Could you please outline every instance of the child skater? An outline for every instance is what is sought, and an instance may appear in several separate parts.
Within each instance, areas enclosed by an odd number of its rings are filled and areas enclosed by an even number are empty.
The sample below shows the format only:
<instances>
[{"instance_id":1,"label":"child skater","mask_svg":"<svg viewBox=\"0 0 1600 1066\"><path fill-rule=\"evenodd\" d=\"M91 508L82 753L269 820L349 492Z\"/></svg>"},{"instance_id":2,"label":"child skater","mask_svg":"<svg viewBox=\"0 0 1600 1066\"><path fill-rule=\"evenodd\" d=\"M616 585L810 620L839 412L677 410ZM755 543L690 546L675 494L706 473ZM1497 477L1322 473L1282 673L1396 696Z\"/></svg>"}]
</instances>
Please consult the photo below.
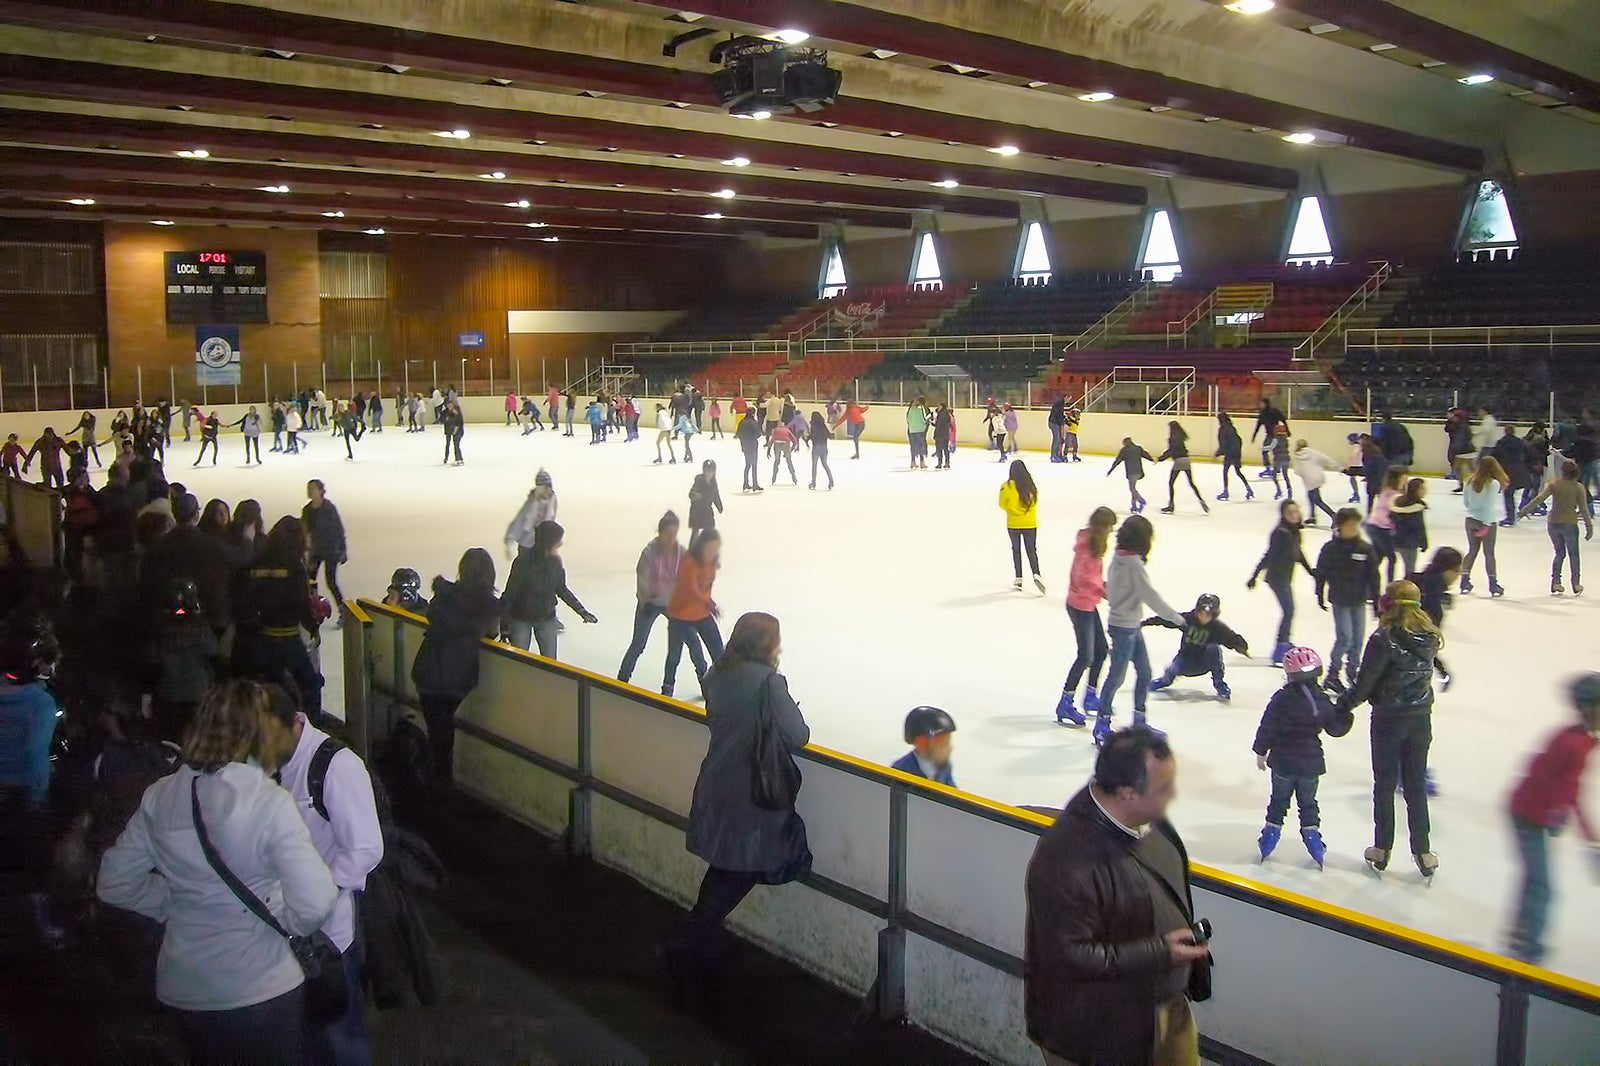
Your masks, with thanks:
<instances>
[{"instance_id":1,"label":"child skater","mask_svg":"<svg viewBox=\"0 0 1600 1066\"><path fill-rule=\"evenodd\" d=\"M1141 628L1143 610L1146 606L1177 627L1185 625L1182 615L1169 605L1151 585L1146 568L1147 559L1153 544L1154 531L1150 521L1139 514L1125 519L1116 535L1116 551L1108 568L1106 584L1109 609L1108 616L1110 660L1093 734L1096 745L1103 745L1111 732L1114 697L1131 663L1135 672L1133 725L1144 726L1147 694L1152 672Z\"/></svg>"},{"instance_id":2,"label":"child skater","mask_svg":"<svg viewBox=\"0 0 1600 1066\"><path fill-rule=\"evenodd\" d=\"M1088 525L1077 533L1066 605L1076 640L1077 651L1055 712L1057 723L1083 726L1086 722L1085 713L1097 713L1101 704L1097 691L1101 672L1107 657L1107 639L1097 608L1106 596L1103 568L1111 531L1116 523L1116 515L1109 507L1098 507L1090 516ZM1075 707L1076 689L1088 670L1088 686L1085 692L1083 713Z\"/></svg>"},{"instance_id":3,"label":"child skater","mask_svg":"<svg viewBox=\"0 0 1600 1066\"><path fill-rule=\"evenodd\" d=\"M1072 462L1082 462L1079 453L1079 431L1081 426L1082 412L1078 407L1070 407L1066 413L1064 455Z\"/></svg>"},{"instance_id":4,"label":"child skater","mask_svg":"<svg viewBox=\"0 0 1600 1066\"><path fill-rule=\"evenodd\" d=\"M807 441L811 450L812 468L809 488L815 490L817 486L817 473L819 464L828 477L828 490L834 489L834 480L828 460L828 450L832 435L821 411L814 411L811 416Z\"/></svg>"},{"instance_id":5,"label":"child skater","mask_svg":"<svg viewBox=\"0 0 1600 1066\"><path fill-rule=\"evenodd\" d=\"M1380 596L1378 556L1372 546L1361 538L1361 511L1347 506L1336 513L1334 535L1320 551L1315 573L1317 605L1325 611L1332 610L1335 634L1325 685L1331 692L1342 693L1346 686L1340 675L1341 659L1345 663L1349 684L1353 685L1357 675L1359 651L1363 643L1368 609L1376 611Z\"/></svg>"},{"instance_id":6,"label":"child skater","mask_svg":"<svg viewBox=\"0 0 1600 1066\"><path fill-rule=\"evenodd\" d=\"M1225 703L1231 701L1231 690L1226 682L1222 648L1228 648L1248 658L1248 646L1245 638L1220 621L1220 598L1213 593L1199 595L1193 610L1182 615L1186 625L1178 627L1158 616L1145 619L1143 626L1156 625L1181 629L1183 633L1178 652L1160 677L1150 683L1150 691L1159 691L1170 687L1178 676L1197 677L1210 673L1218 700Z\"/></svg>"},{"instance_id":7,"label":"child skater","mask_svg":"<svg viewBox=\"0 0 1600 1066\"><path fill-rule=\"evenodd\" d=\"M1364 476L1365 450L1359 433L1349 433L1346 438L1348 447L1345 470L1351 492L1348 503L1356 503L1360 501L1360 479Z\"/></svg>"},{"instance_id":8,"label":"child skater","mask_svg":"<svg viewBox=\"0 0 1600 1066\"><path fill-rule=\"evenodd\" d=\"M1197 500L1205 512L1209 514L1209 507L1200 492L1192 476L1192 461L1188 453L1187 440L1188 434L1176 420L1169 422L1169 437L1166 451L1154 461L1159 462L1171 459L1172 465L1169 475L1169 503L1161 509L1163 514L1172 514L1175 510L1175 484L1180 474L1185 476Z\"/></svg>"},{"instance_id":9,"label":"child skater","mask_svg":"<svg viewBox=\"0 0 1600 1066\"><path fill-rule=\"evenodd\" d=\"M1242 470L1242 453L1243 441L1230 416L1226 412L1218 413L1218 446L1214 455L1222 458L1224 487L1222 491L1216 498L1220 501L1229 501L1229 471L1236 472L1246 491L1248 500L1253 500L1254 494L1249 482Z\"/></svg>"},{"instance_id":10,"label":"child skater","mask_svg":"<svg viewBox=\"0 0 1600 1066\"><path fill-rule=\"evenodd\" d=\"M719 439L725 436L721 426L722 409L719 399L713 398L710 403L707 412L711 425L711 440Z\"/></svg>"},{"instance_id":11,"label":"child skater","mask_svg":"<svg viewBox=\"0 0 1600 1066\"><path fill-rule=\"evenodd\" d=\"M778 421L773 427L769 435L766 450L772 459L772 470L769 481L776 485L780 464L786 464L793 484L798 486L798 479L793 460L793 455L798 443L794 433L787 422Z\"/></svg>"},{"instance_id":12,"label":"child skater","mask_svg":"<svg viewBox=\"0 0 1600 1066\"><path fill-rule=\"evenodd\" d=\"M1287 498L1293 501L1292 484L1289 477L1292 461L1287 425L1280 424L1276 428L1271 439L1270 455L1271 463L1271 474L1275 489L1275 499Z\"/></svg>"},{"instance_id":13,"label":"child skater","mask_svg":"<svg viewBox=\"0 0 1600 1066\"><path fill-rule=\"evenodd\" d=\"M1326 768L1320 733L1342 738L1353 728L1354 714L1337 712L1317 682L1323 666L1316 650L1297 645L1284 656L1285 683L1268 702L1253 744L1258 769L1271 772L1271 788L1264 826L1257 843L1263 863L1278 844L1291 799L1298 805L1302 840L1313 861L1322 869L1327 848L1321 834L1317 794L1319 781Z\"/></svg>"},{"instance_id":14,"label":"child skater","mask_svg":"<svg viewBox=\"0 0 1600 1066\"><path fill-rule=\"evenodd\" d=\"M919 706L910 711L905 719L903 735L906 742L913 748L890 766L894 769L955 788L951 760L955 724L950 715L941 709L929 706Z\"/></svg>"},{"instance_id":15,"label":"child skater","mask_svg":"<svg viewBox=\"0 0 1600 1066\"><path fill-rule=\"evenodd\" d=\"M1509 811L1524 871L1509 946L1511 956L1535 966L1543 963L1545 952L1543 939L1552 892L1549 859L1549 838L1561 832L1570 817L1588 845L1593 865L1600 874L1600 838L1593 823L1586 818L1580 800L1585 765L1600 739L1600 674L1590 672L1575 679L1569 687L1569 697L1578 719L1555 734L1531 763L1526 774L1510 798Z\"/></svg>"},{"instance_id":16,"label":"child skater","mask_svg":"<svg viewBox=\"0 0 1600 1066\"><path fill-rule=\"evenodd\" d=\"M1304 525L1313 526L1317 524L1317 510L1324 512L1332 523L1336 515L1323 499L1322 490L1327 472L1340 469L1335 461L1318 450L1311 448L1305 439L1298 439L1295 444L1292 459L1293 470L1300 478L1305 489L1309 512Z\"/></svg>"},{"instance_id":17,"label":"child skater","mask_svg":"<svg viewBox=\"0 0 1600 1066\"><path fill-rule=\"evenodd\" d=\"M714 460L705 460L700 474L696 476L689 491L690 506L689 511L689 524L691 532L690 548L694 546L707 530L713 530L716 526L716 513L722 512L724 508L716 478L716 465Z\"/></svg>"},{"instance_id":18,"label":"child skater","mask_svg":"<svg viewBox=\"0 0 1600 1066\"><path fill-rule=\"evenodd\" d=\"M25 450L20 444L18 434L10 432L3 447L0 451L0 464L3 468L4 476L19 480L23 477L20 467Z\"/></svg>"},{"instance_id":19,"label":"child skater","mask_svg":"<svg viewBox=\"0 0 1600 1066\"><path fill-rule=\"evenodd\" d=\"M1419 553L1429 547L1425 520L1427 485L1421 478L1409 478L1401 494L1395 500L1390 510L1394 523L1394 544L1402 563L1405 579L1412 579L1416 571L1416 564Z\"/></svg>"},{"instance_id":20,"label":"child skater","mask_svg":"<svg viewBox=\"0 0 1600 1066\"><path fill-rule=\"evenodd\" d=\"M1497 532L1497 507L1510 480L1492 454L1477 458L1471 475L1462 479L1458 491L1462 493L1466 511L1465 528L1469 546L1464 560L1460 592L1470 594L1473 588L1471 578L1480 550L1484 557L1491 598L1502 596L1504 591L1497 578L1496 546Z\"/></svg>"},{"instance_id":21,"label":"child skater","mask_svg":"<svg viewBox=\"0 0 1600 1066\"><path fill-rule=\"evenodd\" d=\"M1281 615L1272 657L1273 665L1280 665L1289 648L1294 612L1292 581L1297 564L1315 579L1315 573L1303 554L1301 525L1302 515L1299 505L1291 499L1280 503L1280 519L1269 538L1269 545L1247 582L1247 588L1254 590L1261 575L1265 570L1267 586L1272 590L1280 605Z\"/></svg>"},{"instance_id":22,"label":"child skater","mask_svg":"<svg viewBox=\"0 0 1600 1066\"><path fill-rule=\"evenodd\" d=\"M1386 470L1380 488L1370 502L1367 531L1375 548L1386 565L1386 581L1394 582L1397 551L1395 540L1395 521L1392 511L1394 503L1401 495L1404 472L1400 470Z\"/></svg>"},{"instance_id":23,"label":"child skater","mask_svg":"<svg viewBox=\"0 0 1600 1066\"><path fill-rule=\"evenodd\" d=\"M679 414L675 428L675 432L682 435L685 453L683 458L686 463L693 461L691 446L692 437L700 431L693 421L687 409Z\"/></svg>"},{"instance_id":24,"label":"child skater","mask_svg":"<svg viewBox=\"0 0 1600 1066\"><path fill-rule=\"evenodd\" d=\"M1120 449L1107 473L1107 477L1116 470L1119 465L1124 467L1130 495L1130 510L1136 514L1142 511L1148 502L1138 491L1137 484L1144 476L1144 463L1157 461L1144 449L1135 443L1128 437L1124 437Z\"/></svg>"},{"instance_id":25,"label":"child skater","mask_svg":"<svg viewBox=\"0 0 1600 1066\"><path fill-rule=\"evenodd\" d=\"M652 465L660 465L663 461L661 455L662 444L666 445L671 464L676 465L677 459L673 446L673 423L663 404L657 403L655 407L656 424L658 432L657 441L657 456Z\"/></svg>"},{"instance_id":26,"label":"child skater","mask_svg":"<svg viewBox=\"0 0 1600 1066\"><path fill-rule=\"evenodd\" d=\"M999 506L1005 511L1015 573L1014 588L1021 591L1023 584L1022 556L1025 547L1035 586L1042 595L1046 590L1041 575L1037 552L1037 515L1038 493L1036 485L1022 460L1014 460L1010 468L1008 480L1002 485L999 494Z\"/></svg>"}]
</instances>

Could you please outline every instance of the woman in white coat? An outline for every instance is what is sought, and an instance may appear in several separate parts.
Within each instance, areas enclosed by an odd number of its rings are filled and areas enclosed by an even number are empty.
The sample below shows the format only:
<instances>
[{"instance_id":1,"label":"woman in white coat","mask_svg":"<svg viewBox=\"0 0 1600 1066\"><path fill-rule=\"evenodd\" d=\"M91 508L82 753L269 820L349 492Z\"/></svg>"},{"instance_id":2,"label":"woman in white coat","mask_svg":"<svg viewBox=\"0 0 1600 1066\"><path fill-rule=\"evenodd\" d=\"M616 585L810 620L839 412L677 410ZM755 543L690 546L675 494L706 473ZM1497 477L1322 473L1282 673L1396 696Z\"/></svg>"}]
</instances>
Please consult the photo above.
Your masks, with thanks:
<instances>
[{"instance_id":1,"label":"woman in white coat","mask_svg":"<svg viewBox=\"0 0 1600 1066\"><path fill-rule=\"evenodd\" d=\"M119 838L102 858L97 891L101 901L164 922L165 932L157 964L156 997L176 1013L194 1064L295 1066L305 1060L304 973L285 939L243 905L206 858L196 827L196 812L221 860L292 936L307 936L319 930L333 910L339 893L289 793L267 776L293 751L293 735L270 714L266 691L254 682L232 681L211 690L185 736L183 767L150 787Z\"/></svg>"},{"instance_id":2,"label":"woman in white coat","mask_svg":"<svg viewBox=\"0 0 1600 1066\"><path fill-rule=\"evenodd\" d=\"M1292 464L1294 471L1301 479L1305 489L1308 502L1305 525L1317 525L1316 516L1318 509L1328 516L1330 523L1336 523L1336 515L1322 498L1321 490L1328 472L1344 469L1341 465L1327 455L1310 447L1306 439L1297 439L1292 456Z\"/></svg>"}]
</instances>

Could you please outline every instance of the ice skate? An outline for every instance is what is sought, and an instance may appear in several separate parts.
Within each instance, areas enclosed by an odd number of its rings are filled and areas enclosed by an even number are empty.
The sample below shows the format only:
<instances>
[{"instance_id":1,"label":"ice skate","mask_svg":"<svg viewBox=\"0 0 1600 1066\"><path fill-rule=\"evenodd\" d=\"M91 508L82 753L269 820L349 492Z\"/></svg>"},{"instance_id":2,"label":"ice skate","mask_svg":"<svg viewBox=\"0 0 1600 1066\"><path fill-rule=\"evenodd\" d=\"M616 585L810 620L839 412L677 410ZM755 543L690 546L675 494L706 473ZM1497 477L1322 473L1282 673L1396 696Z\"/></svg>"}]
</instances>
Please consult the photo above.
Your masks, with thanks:
<instances>
[{"instance_id":1,"label":"ice skate","mask_svg":"<svg viewBox=\"0 0 1600 1066\"><path fill-rule=\"evenodd\" d=\"M1271 661L1274 666L1281 666L1283 661L1284 657L1293 645L1286 641L1280 641L1275 646L1271 656Z\"/></svg>"},{"instance_id":2,"label":"ice skate","mask_svg":"<svg viewBox=\"0 0 1600 1066\"><path fill-rule=\"evenodd\" d=\"M1472 593L1474 587L1470 579L1463 577L1460 581L1459 588L1459 592L1464 595Z\"/></svg>"},{"instance_id":3,"label":"ice skate","mask_svg":"<svg viewBox=\"0 0 1600 1066\"><path fill-rule=\"evenodd\" d=\"M1255 495L1248 485L1246 485L1247 496L1246 499L1247 502L1254 501Z\"/></svg>"},{"instance_id":4,"label":"ice skate","mask_svg":"<svg viewBox=\"0 0 1600 1066\"><path fill-rule=\"evenodd\" d=\"M1216 695L1219 700L1224 703L1231 703L1231 689L1225 681L1217 681L1214 686Z\"/></svg>"},{"instance_id":5,"label":"ice skate","mask_svg":"<svg viewBox=\"0 0 1600 1066\"><path fill-rule=\"evenodd\" d=\"M1559 579L1552 579L1551 586L1551 595L1562 595L1565 591L1564 587Z\"/></svg>"},{"instance_id":6,"label":"ice skate","mask_svg":"<svg viewBox=\"0 0 1600 1066\"><path fill-rule=\"evenodd\" d=\"M1092 732L1093 741L1096 747L1103 746L1109 737L1112 730L1111 720L1108 716L1100 715L1096 719Z\"/></svg>"},{"instance_id":7,"label":"ice skate","mask_svg":"<svg viewBox=\"0 0 1600 1066\"><path fill-rule=\"evenodd\" d=\"M1342 679L1335 673L1330 673L1325 680L1323 686L1325 690L1332 695L1337 696L1343 695L1347 691L1347 687Z\"/></svg>"},{"instance_id":8,"label":"ice skate","mask_svg":"<svg viewBox=\"0 0 1600 1066\"><path fill-rule=\"evenodd\" d=\"M1171 504L1165 506L1160 509L1161 513L1170 515L1175 513L1175 505Z\"/></svg>"},{"instance_id":9,"label":"ice skate","mask_svg":"<svg viewBox=\"0 0 1600 1066\"><path fill-rule=\"evenodd\" d=\"M1152 733L1159 738L1164 738L1168 735L1165 732L1150 725L1145 713L1141 711L1135 711L1133 715L1132 722L1133 727L1145 729Z\"/></svg>"},{"instance_id":10,"label":"ice skate","mask_svg":"<svg viewBox=\"0 0 1600 1066\"><path fill-rule=\"evenodd\" d=\"M1098 713L1101 708L1101 702L1097 689L1092 686L1085 691L1084 702L1084 711L1087 713Z\"/></svg>"},{"instance_id":11,"label":"ice skate","mask_svg":"<svg viewBox=\"0 0 1600 1066\"><path fill-rule=\"evenodd\" d=\"M1388 864L1390 855L1389 851L1375 847L1368 847L1364 853L1364 859L1368 866L1373 872L1381 877Z\"/></svg>"},{"instance_id":12,"label":"ice skate","mask_svg":"<svg viewBox=\"0 0 1600 1066\"><path fill-rule=\"evenodd\" d=\"M1229 494L1227 490L1225 490L1216 496L1217 501L1229 501Z\"/></svg>"},{"instance_id":13,"label":"ice skate","mask_svg":"<svg viewBox=\"0 0 1600 1066\"><path fill-rule=\"evenodd\" d=\"M1491 580L1489 587L1491 598L1496 598L1504 596L1505 592L1504 588L1499 585L1497 581Z\"/></svg>"},{"instance_id":14,"label":"ice skate","mask_svg":"<svg viewBox=\"0 0 1600 1066\"><path fill-rule=\"evenodd\" d=\"M1047 590L1041 576L1037 573L1033 575L1033 582L1040 594L1045 594Z\"/></svg>"},{"instance_id":15,"label":"ice skate","mask_svg":"<svg viewBox=\"0 0 1600 1066\"><path fill-rule=\"evenodd\" d=\"M1058 702L1055 712L1057 724L1069 725L1080 727L1086 724L1086 716L1076 708L1074 694L1069 692L1064 692Z\"/></svg>"},{"instance_id":16,"label":"ice skate","mask_svg":"<svg viewBox=\"0 0 1600 1066\"><path fill-rule=\"evenodd\" d=\"M1021 578L1016 578L1013 584L1013 588L1018 591L1021 591L1023 587L1023 583Z\"/></svg>"},{"instance_id":17,"label":"ice skate","mask_svg":"<svg viewBox=\"0 0 1600 1066\"><path fill-rule=\"evenodd\" d=\"M1582 595L1584 590L1582 584L1574 583L1572 591L1574 595Z\"/></svg>"},{"instance_id":18,"label":"ice skate","mask_svg":"<svg viewBox=\"0 0 1600 1066\"><path fill-rule=\"evenodd\" d=\"M1439 795L1439 787L1430 767L1425 770L1425 792L1428 797L1435 797Z\"/></svg>"},{"instance_id":19,"label":"ice skate","mask_svg":"<svg viewBox=\"0 0 1600 1066\"><path fill-rule=\"evenodd\" d=\"M1439 866L1439 861L1435 853L1428 852L1415 855L1414 860L1425 881L1431 885L1433 877Z\"/></svg>"},{"instance_id":20,"label":"ice skate","mask_svg":"<svg viewBox=\"0 0 1600 1066\"><path fill-rule=\"evenodd\" d=\"M1264 863L1274 850L1279 842L1281 833L1281 826L1268 824L1263 827L1258 840L1258 847L1260 855L1260 861Z\"/></svg>"},{"instance_id":21,"label":"ice skate","mask_svg":"<svg viewBox=\"0 0 1600 1066\"><path fill-rule=\"evenodd\" d=\"M1157 692L1162 691L1170 687L1173 683L1173 678L1165 674L1151 681L1149 685L1150 692Z\"/></svg>"},{"instance_id":22,"label":"ice skate","mask_svg":"<svg viewBox=\"0 0 1600 1066\"><path fill-rule=\"evenodd\" d=\"M1324 868L1326 846L1319 828L1306 828L1301 831L1302 839L1307 851L1320 870Z\"/></svg>"},{"instance_id":23,"label":"ice skate","mask_svg":"<svg viewBox=\"0 0 1600 1066\"><path fill-rule=\"evenodd\" d=\"M1208 514L1210 513L1210 509L1208 504L1202 499L1198 502L1200 502L1202 509L1203 513Z\"/></svg>"}]
</instances>

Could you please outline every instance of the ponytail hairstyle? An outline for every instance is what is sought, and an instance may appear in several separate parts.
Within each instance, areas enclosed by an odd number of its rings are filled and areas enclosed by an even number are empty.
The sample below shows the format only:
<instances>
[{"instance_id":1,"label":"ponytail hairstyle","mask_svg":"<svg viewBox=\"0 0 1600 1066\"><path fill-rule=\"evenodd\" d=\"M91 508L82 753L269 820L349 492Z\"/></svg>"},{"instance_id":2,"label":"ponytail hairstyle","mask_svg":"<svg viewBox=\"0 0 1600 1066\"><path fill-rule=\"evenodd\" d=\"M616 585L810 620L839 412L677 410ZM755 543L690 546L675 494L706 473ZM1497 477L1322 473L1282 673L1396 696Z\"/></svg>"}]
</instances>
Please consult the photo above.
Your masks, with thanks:
<instances>
[{"instance_id":1,"label":"ponytail hairstyle","mask_svg":"<svg viewBox=\"0 0 1600 1066\"><path fill-rule=\"evenodd\" d=\"M1390 584L1380 600L1380 625L1386 629L1400 629L1409 633L1431 632L1439 641L1441 648L1444 642L1442 632L1422 607L1420 588L1411 580L1400 580Z\"/></svg>"},{"instance_id":2,"label":"ponytail hairstyle","mask_svg":"<svg viewBox=\"0 0 1600 1066\"><path fill-rule=\"evenodd\" d=\"M1095 509L1088 519L1089 545L1092 555L1098 559L1103 559L1109 546L1110 532L1116 523L1116 514L1111 508L1102 506Z\"/></svg>"}]
</instances>

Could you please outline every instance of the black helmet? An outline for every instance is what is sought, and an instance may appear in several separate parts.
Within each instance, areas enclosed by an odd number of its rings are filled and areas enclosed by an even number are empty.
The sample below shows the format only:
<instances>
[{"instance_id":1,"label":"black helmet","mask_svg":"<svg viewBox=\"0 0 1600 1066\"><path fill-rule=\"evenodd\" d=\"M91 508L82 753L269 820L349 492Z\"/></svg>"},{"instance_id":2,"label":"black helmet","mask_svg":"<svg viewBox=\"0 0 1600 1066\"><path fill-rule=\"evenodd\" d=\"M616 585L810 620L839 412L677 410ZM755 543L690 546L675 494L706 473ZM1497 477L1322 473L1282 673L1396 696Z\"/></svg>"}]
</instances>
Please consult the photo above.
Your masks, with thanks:
<instances>
[{"instance_id":1,"label":"black helmet","mask_svg":"<svg viewBox=\"0 0 1600 1066\"><path fill-rule=\"evenodd\" d=\"M394 570L389 587L407 597L414 597L420 595L421 589L421 580L418 572L411 568L404 567Z\"/></svg>"},{"instance_id":2,"label":"black helmet","mask_svg":"<svg viewBox=\"0 0 1600 1066\"><path fill-rule=\"evenodd\" d=\"M1600 673L1586 673L1575 678L1570 684L1570 692L1573 702L1579 706L1591 706L1600 705Z\"/></svg>"},{"instance_id":3,"label":"black helmet","mask_svg":"<svg viewBox=\"0 0 1600 1066\"><path fill-rule=\"evenodd\" d=\"M0 635L0 672L6 682L18 686L49 680L53 675L60 656L60 648L48 618L41 614L26 614L8 619Z\"/></svg>"},{"instance_id":4,"label":"black helmet","mask_svg":"<svg viewBox=\"0 0 1600 1066\"><path fill-rule=\"evenodd\" d=\"M905 719L904 738L907 743L913 743L919 737L935 737L939 735L956 731L956 726L951 716L942 709L929 706L919 706L910 711Z\"/></svg>"},{"instance_id":5,"label":"black helmet","mask_svg":"<svg viewBox=\"0 0 1600 1066\"><path fill-rule=\"evenodd\" d=\"M1196 601L1195 611L1206 611L1215 617L1220 614L1220 597L1211 593L1200 594Z\"/></svg>"},{"instance_id":6,"label":"black helmet","mask_svg":"<svg viewBox=\"0 0 1600 1066\"><path fill-rule=\"evenodd\" d=\"M166 613L175 616L194 615L200 613L200 598L197 584L193 579L185 577L177 577L168 582L165 604Z\"/></svg>"}]
</instances>

